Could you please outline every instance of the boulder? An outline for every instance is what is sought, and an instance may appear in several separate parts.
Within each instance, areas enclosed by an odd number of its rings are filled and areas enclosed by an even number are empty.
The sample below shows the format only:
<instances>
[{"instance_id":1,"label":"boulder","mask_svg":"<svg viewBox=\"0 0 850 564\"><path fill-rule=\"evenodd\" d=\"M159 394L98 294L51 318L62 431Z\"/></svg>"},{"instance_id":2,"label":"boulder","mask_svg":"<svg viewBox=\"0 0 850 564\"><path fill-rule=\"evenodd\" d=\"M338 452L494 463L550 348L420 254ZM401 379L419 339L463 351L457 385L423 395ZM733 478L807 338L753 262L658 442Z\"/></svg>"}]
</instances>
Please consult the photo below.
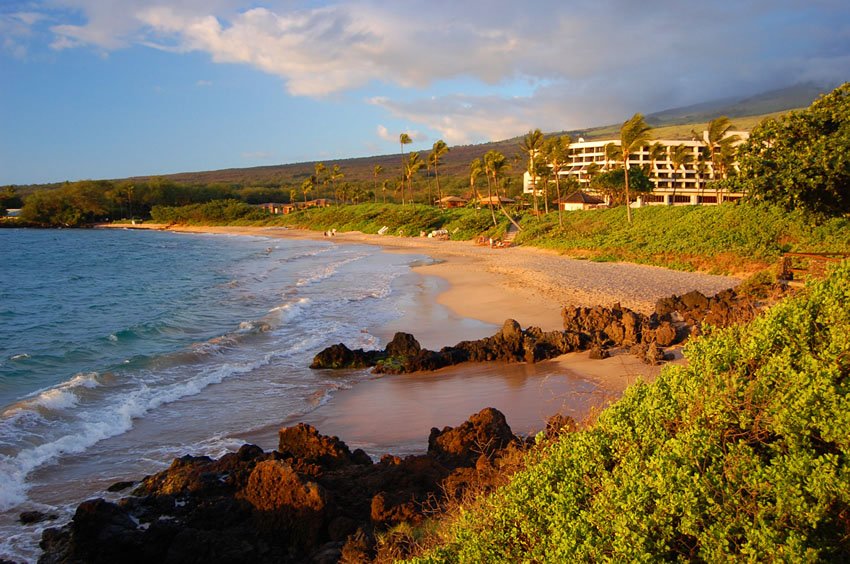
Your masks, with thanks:
<instances>
[{"instance_id":1,"label":"boulder","mask_svg":"<svg viewBox=\"0 0 850 564\"><path fill-rule=\"evenodd\" d=\"M292 427L287 427L280 429L278 450L283 456L298 459L299 463L317 464L327 468L337 468L354 462L354 458L347 445L335 436L329 437L322 435L311 425L300 423ZM371 464L371 460L360 450L362 454L358 454L357 463L364 464Z\"/></svg>"},{"instance_id":2,"label":"boulder","mask_svg":"<svg viewBox=\"0 0 850 564\"><path fill-rule=\"evenodd\" d=\"M481 454L491 458L499 450L518 440L513 434L502 413L494 408L486 408L456 428L446 427L441 431L436 428L432 428L428 442L428 454L432 456L450 468L461 466L473 466Z\"/></svg>"},{"instance_id":3,"label":"boulder","mask_svg":"<svg viewBox=\"0 0 850 564\"><path fill-rule=\"evenodd\" d=\"M411 334L398 332L386 347L385 352L385 356L390 357L399 358L414 357L419 354L421 347L417 340Z\"/></svg>"},{"instance_id":4,"label":"boulder","mask_svg":"<svg viewBox=\"0 0 850 564\"><path fill-rule=\"evenodd\" d=\"M267 460L256 465L244 489L238 496L248 502L254 509L255 522L259 530L270 534L287 535L290 544L298 547L309 548L317 545L323 534L328 515L328 495L324 488L314 482L303 479L289 464L279 460Z\"/></svg>"},{"instance_id":5,"label":"boulder","mask_svg":"<svg viewBox=\"0 0 850 564\"><path fill-rule=\"evenodd\" d=\"M353 350L349 349L346 345L340 343L331 346L323 350L315 356L309 368L316 369L334 369L349 368L354 369L371 367L374 363L372 356L361 349Z\"/></svg>"}]
</instances>

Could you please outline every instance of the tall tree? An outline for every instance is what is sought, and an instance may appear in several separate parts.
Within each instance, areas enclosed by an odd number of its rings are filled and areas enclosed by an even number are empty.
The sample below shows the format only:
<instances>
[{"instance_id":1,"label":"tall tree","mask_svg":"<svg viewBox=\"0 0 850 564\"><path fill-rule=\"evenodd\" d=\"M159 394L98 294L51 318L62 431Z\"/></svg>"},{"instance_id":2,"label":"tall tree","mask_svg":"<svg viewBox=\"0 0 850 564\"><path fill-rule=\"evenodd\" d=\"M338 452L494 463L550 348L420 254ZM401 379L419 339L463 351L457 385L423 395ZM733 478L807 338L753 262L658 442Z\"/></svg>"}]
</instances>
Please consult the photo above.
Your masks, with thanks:
<instances>
[{"instance_id":1,"label":"tall tree","mask_svg":"<svg viewBox=\"0 0 850 564\"><path fill-rule=\"evenodd\" d=\"M737 134L730 135L729 132L734 127L727 116L720 116L708 122L704 136L700 137L703 143L708 151L710 160L712 164L712 180L721 180L725 178L724 164L722 158L722 154L724 145L732 145L740 139Z\"/></svg>"},{"instance_id":2,"label":"tall tree","mask_svg":"<svg viewBox=\"0 0 850 564\"><path fill-rule=\"evenodd\" d=\"M406 177L411 202L413 199L413 193L412 180L416 173L425 166L425 162L422 160L419 152L411 152L408 157L405 167L405 179Z\"/></svg>"},{"instance_id":3,"label":"tall tree","mask_svg":"<svg viewBox=\"0 0 850 564\"><path fill-rule=\"evenodd\" d=\"M481 159L477 158L470 162L469 171L469 181L470 189L472 193L472 197L481 200L481 197L476 187L476 181L481 175L485 173L485 169Z\"/></svg>"},{"instance_id":4,"label":"tall tree","mask_svg":"<svg viewBox=\"0 0 850 564\"><path fill-rule=\"evenodd\" d=\"M374 191L373 189L375 199L375 203L377 203L378 182L378 178L383 172L383 166L376 164L373 169L374 187Z\"/></svg>"},{"instance_id":5,"label":"tall tree","mask_svg":"<svg viewBox=\"0 0 850 564\"><path fill-rule=\"evenodd\" d=\"M564 135L550 139L546 146L544 153L549 166L550 166L555 179L556 191L558 201L557 210L559 225L560 229L563 229L563 221L561 211L561 192L560 173L569 161L569 148L571 141L569 136Z\"/></svg>"},{"instance_id":6,"label":"tall tree","mask_svg":"<svg viewBox=\"0 0 850 564\"><path fill-rule=\"evenodd\" d=\"M647 144L649 137L650 126L646 123L642 114L636 113L633 117L623 123L620 130L620 146L622 154L621 156L624 170L625 200L627 212L627 219L630 224L632 220L630 203L629 166L628 160L631 154L636 151L641 147Z\"/></svg>"},{"instance_id":7,"label":"tall tree","mask_svg":"<svg viewBox=\"0 0 850 564\"><path fill-rule=\"evenodd\" d=\"M442 200L442 195L439 176L439 170L440 160L450 149L446 143L441 139L433 144L431 153L429 155L429 163L433 166L435 177L438 196L438 200Z\"/></svg>"},{"instance_id":8,"label":"tall tree","mask_svg":"<svg viewBox=\"0 0 850 564\"><path fill-rule=\"evenodd\" d=\"M543 145L544 137L540 129L536 129L527 133L520 145L520 149L527 155L527 171L530 177L530 181L532 188L534 211L535 215L538 215L538 206L536 180L535 174L536 170L535 161Z\"/></svg>"},{"instance_id":9,"label":"tall tree","mask_svg":"<svg viewBox=\"0 0 850 564\"><path fill-rule=\"evenodd\" d=\"M308 193L312 190L315 180L315 176L308 177L310 178L305 178L301 185L301 188L304 198L305 205L307 201L307 197Z\"/></svg>"},{"instance_id":10,"label":"tall tree","mask_svg":"<svg viewBox=\"0 0 850 564\"><path fill-rule=\"evenodd\" d=\"M678 174L681 169L691 162L693 155L693 149L683 144L679 144L670 148L670 166L672 170L672 181L673 193L672 195L674 204L677 188Z\"/></svg>"},{"instance_id":11,"label":"tall tree","mask_svg":"<svg viewBox=\"0 0 850 564\"><path fill-rule=\"evenodd\" d=\"M648 145L648 154L649 160L647 174L648 178L658 178L656 167L656 163L667 155L667 147L662 143L657 141Z\"/></svg>"},{"instance_id":12,"label":"tall tree","mask_svg":"<svg viewBox=\"0 0 850 564\"><path fill-rule=\"evenodd\" d=\"M335 197L339 200L337 196L337 181L341 180L345 176L338 164L334 164L332 169L328 177L332 184L333 189Z\"/></svg>"},{"instance_id":13,"label":"tall tree","mask_svg":"<svg viewBox=\"0 0 850 564\"><path fill-rule=\"evenodd\" d=\"M621 159L622 152L621 147L614 142L609 142L604 147L605 163L604 168L604 172L610 171ZM613 161L614 165L611 164Z\"/></svg>"},{"instance_id":14,"label":"tall tree","mask_svg":"<svg viewBox=\"0 0 850 564\"><path fill-rule=\"evenodd\" d=\"M327 170L325 165L323 162L319 162L314 165L315 184L317 188L316 196L318 199L321 195L319 191L318 192L318 187L326 181L323 177Z\"/></svg>"},{"instance_id":15,"label":"tall tree","mask_svg":"<svg viewBox=\"0 0 850 564\"><path fill-rule=\"evenodd\" d=\"M495 215L493 204L493 192L497 173L494 172L498 165L497 163L504 161L504 155L494 150L489 150L484 156L483 161L484 171L487 179L488 191L488 205L494 226L497 226L497 221ZM496 189L496 197L500 199Z\"/></svg>"},{"instance_id":16,"label":"tall tree","mask_svg":"<svg viewBox=\"0 0 850 564\"><path fill-rule=\"evenodd\" d=\"M411 137L406 133L400 133L399 140L401 148L402 177L406 177L406 162L404 156L404 145L413 143ZM402 185L402 205L405 205L405 200L404 185Z\"/></svg>"}]
</instances>

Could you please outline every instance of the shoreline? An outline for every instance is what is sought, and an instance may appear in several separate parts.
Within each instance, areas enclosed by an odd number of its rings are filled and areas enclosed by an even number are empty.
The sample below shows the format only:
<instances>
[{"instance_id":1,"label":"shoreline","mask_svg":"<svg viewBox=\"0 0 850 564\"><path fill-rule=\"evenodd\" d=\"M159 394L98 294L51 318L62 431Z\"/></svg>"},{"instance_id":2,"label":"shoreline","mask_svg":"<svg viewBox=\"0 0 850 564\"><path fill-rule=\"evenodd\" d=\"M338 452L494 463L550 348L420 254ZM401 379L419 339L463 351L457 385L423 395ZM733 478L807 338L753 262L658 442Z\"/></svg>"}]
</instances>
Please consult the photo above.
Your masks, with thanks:
<instances>
[{"instance_id":1,"label":"shoreline","mask_svg":"<svg viewBox=\"0 0 850 564\"><path fill-rule=\"evenodd\" d=\"M625 263L594 262L566 257L554 251L522 246L499 249L476 245L471 241L446 241L417 237L380 236L355 232L338 232L335 237L325 237L318 231L279 227L227 226L168 226L160 224L125 225L105 224L97 228L165 230L182 233L241 235L286 239L327 240L334 243L375 245L387 252L427 255L437 260L434 264L415 266L413 271L442 278L450 285L438 296L437 301L459 315L499 326L507 319L516 319L523 327L536 326L544 330L562 329L561 310L564 306L591 307L616 303L642 313L652 313L657 299L694 290L709 294L737 285L741 278L670 270L662 267Z\"/></svg>"},{"instance_id":2,"label":"shoreline","mask_svg":"<svg viewBox=\"0 0 850 564\"><path fill-rule=\"evenodd\" d=\"M339 232L333 237L325 237L320 232L284 227L220 226L167 226L158 223L130 226L109 224L100 227L166 231L185 233L264 237L276 239L322 240L342 244L362 244L380 246L384 252L427 255L436 261L431 264L413 266L410 270L427 278L432 277L441 281L424 292L427 302L431 297L455 319L468 320L468 336L458 339L458 334L442 334L431 303L413 304L416 309L381 330L376 328L380 337L389 340L396 331L411 333L424 345L435 347L456 344L457 340L473 339L494 334L507 319L515 319L524 328L535 326L545 330L562 330L562 307L590 307L617 303L643 313L653 312L656 299L697 289L709 295L735 285L741 280L731 277L673 271L661 267L621 263L601 263L569 258L552 251L529 247L491 248L468 241L446 241L424 238L370 235L357 232ZM591 382L605 395L604 405L623 394L626 388L639 379L650 382L659 374L663 365L648 365L628 354L614 354L605 360L590 360L587 352L567 354L547 362L548 366L575 379ZM392 379L404 380L413 387L430 385L434 394L442 393L437 386L442 380L431 375L460 375L468 368L462 364L434 372L377 378L360 383L354 388L380 385ZM317 408L318 416L324 418L326 412L342 412L353 390L339 390L329 402ZM514 370L510 364L493 363L489 370L494 374ZM511 395L511 385L503 380L500 390L507 406ZM459 421L486 405L470 411L455 414ZM684 362L680 350L674 350L675 363ZM366 409L381 409L379 404L366 404ZM372 392L380 396L382 392L376 388ZM423 432L414 428L417 437ZM527 414L517 412L524 420Z\"/></svg>"}]
</instances>

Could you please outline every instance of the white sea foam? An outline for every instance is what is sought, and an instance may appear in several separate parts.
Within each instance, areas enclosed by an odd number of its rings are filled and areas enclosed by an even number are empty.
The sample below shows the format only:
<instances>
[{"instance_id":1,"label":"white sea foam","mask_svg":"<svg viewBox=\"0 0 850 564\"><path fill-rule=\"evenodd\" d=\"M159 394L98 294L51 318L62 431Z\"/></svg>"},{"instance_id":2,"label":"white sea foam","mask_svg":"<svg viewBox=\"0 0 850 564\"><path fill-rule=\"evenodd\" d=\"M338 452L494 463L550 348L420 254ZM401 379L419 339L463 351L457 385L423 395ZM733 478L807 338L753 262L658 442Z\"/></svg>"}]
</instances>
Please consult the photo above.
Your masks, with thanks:
<instances>
[{"instance_id":1,"label":"white sea foam","mask_svg":"<svg viewBox=\"0 0 850 564\"><path fill-rule=\"evenodd\" d=\"M361 260L369 255L364 254L359 254L318 268L307 276L301 278L296 282L296 286L300 287L322 281L335 275L341 267L353 262Z\"/></svg>"},{"instance_id":2,"label":"white sea foam","mask_svg":"<svg viewBox=\"0 0 850 564\"><path fill-rule=\"evenodd\" d=\"M15 361L20 361L28 359L32 357L29 354L25 353L21 353L19 354L11 355L10 360Z\"/></svg>"},{"instance_id":3,"label":"white sea foam","mask_svg":"<svg viewBox=\"0 0 850 564\"><path fill-rule=\"evenodd\" d=\"M27 485L26 476L38 467L56 461L61 455L81 453L100 441L124 433L133 427L134 420L163 405L199 393L210 385L219 383L230 376L250 372L269 362L270 355L266 355L261 359L252 362L226 363L209 368L193 379L164 386L150 386L143 382L135 389L114 399L113 403L77 411L73 421L69 422L61 433L38 445L23 448L14 456L0 455L0 506L0 510L6 510L23 502L26 498ZM32 403L43 405L52 401L57 402L69 390L53 389L39 395ZM26 409L21 404L18 409Z\"/></svg>"}]
</instances>

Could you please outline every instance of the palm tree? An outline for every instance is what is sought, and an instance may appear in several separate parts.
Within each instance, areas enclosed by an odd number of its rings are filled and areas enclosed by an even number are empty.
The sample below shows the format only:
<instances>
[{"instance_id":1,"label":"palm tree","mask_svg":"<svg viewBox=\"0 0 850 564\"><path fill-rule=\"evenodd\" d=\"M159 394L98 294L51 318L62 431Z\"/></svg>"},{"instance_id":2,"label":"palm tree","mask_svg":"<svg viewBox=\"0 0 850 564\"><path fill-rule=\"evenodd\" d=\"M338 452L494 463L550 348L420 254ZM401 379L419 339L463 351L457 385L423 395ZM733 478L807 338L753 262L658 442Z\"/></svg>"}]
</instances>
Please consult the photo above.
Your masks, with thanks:
<instances>
[{"instance_id":1,"label":"palm tree","mask_svg":"<svg viewBox=\"0 0 850 564\"><path fill-rule=\"evenodd\" d=\"M450 150L447 144L441 138L433 144L432 151L429 155L429 164L433 165L438 195L438 200L442 200L442 196L439 178L439 170L440 158L446 154Z\"/></svg>"},{"instance_id":2,"label":"palm tree","mask_svg":"<svg viewBox=\"0 0 850 564\"><path fill-rule=\"evenodd\" d=\"M585 178L588 184L592 181L595 176L600 172L601 168L599 164L595 161L590 163L585 167L584 172Z\"/></svg>"},{"instance_id":3,"label":"palm tree","mask_svg":"<svg viewBox=\"0 0 850 564\"><path fill-rule=\"evenodd\" d=\"M709 158L712 164L712 179L715 180L725 177L723 164L721 155L724 143L731 145L739 140L739 135L729 135L728 132L734 127L727 116L720 116L708 122L706 129L705 135L700 137L702 141L709 153ZM698 136L697 132L691 131L696 136Z\"/></svg>"},{"instance_id":4,"label":"palm tree","mask_svg":"<svg viewBox=\"0 0 850 564\"><path fill-rule=\"evenodd\" d=\"M522 230L521 226L514 220L504 207L503 198L499 190L499 181L502 176L511 166L505 155L497 151L492 150L484 155L485 168L492 177L492 184L500 210L518 230ZM495 226L496 224L492 206L492 194L490 200L491 213L493 216ZM488 193L490 184L488 176Z\"/></svg>"},{"instance_id":5,"label":"palm tree","mask_svg":"<svg viewBox=\"0 0 850 564\"><path fill-rule=\"evenodd\" d=\"M412 143L411 137L406 133L400 133L399 140L401 148L402 175L404 178L406 171L406 163L404 157L404 145ZM404 187L402 184L402 205L405 205L405 200Z\"/></svg>"},{"instance_id":6,"label":"palm tree","mask_svg":"<svg viewBox=\"0 0 850 564\"><path fill-rule=\"evenodd\" d=\"M332 184L335 197L339 200L337 193L337 187L336 182L344 178L344 174L338 164L335 164L329 175L329 178Z\"/></svg>"},{"instance_id":7,"label":"palm tree","mask_svg":"<svg viewBox=\"0 0 850 564\"><path fill-rule=\"evenodd\" d=\"M655 169L656 162L662 159L666 155L667 147L662 143L655 141L648 146L649 168L647 171L647 175L650 179L655 178L657 179L657 175ZM656 181L654 186L658 186Z\"/></svg>"},{"instance_id":8,"label":"palm tree","mask_svg":"<svg viewBox=\"0 0 850 564\"><path fill-rule=\"evenodd\" d=\"M675 203L678 175L679 170L689 163L690 163L693 157L693 153L691 147L686 146L683 143L670 148L670 165L672 169L672 173L673 199L672 203Z\"/></svg>"},{"instance_id":9,"label":"palm tree","mask_svg":"<svg viewBox=\"0 0 850 564\"><path fill-rule=\"evenodd\" d=\"M405 165L405 174L411 198L411 202L413 200L412 179L415 174L426 165L422 160L419 152L412 152L408 155L408 159Z\"/></svg>"},{"instance_id":10,"label":"palm tree","mask_svg":"<svg viewBox=\"0 0 850 564\"><path fill-rule=\"evenodd\" d=\"M535 158L542 148L544 137L540 129L536 129L527 133L520 145L520 149L527 154L528 158L527 171L530 176L530 179L534 201L534 214L538 215L538 208L536 182L535 171L536 173Z\"/></svg>"},{"instance_id":11,"label":"palm tree","mask_svg":"<svg viewBox=\"0 0 850 564\"><path fill-rule=\"evenodd\" d=\"M641 113L636 113L633 117L623 123L620 132L620 144L622 161L624 169L625 199L627 214L627 221L631 223L631 214L629 188L629 155L648 143L649 137L650 126L646 124Z\"/></svg>"},{"instance_id":12,"label":"palm tree","mask_svg":"<svg viewBox=\"0 0 850 564\"><path fill-rule=\"evenodd\" d=\"M377 203L378 177L382 174L384 169L381 165L375 165L373 169L375 199L375 203Z\"/></svg>"},{"instance_id":13,"label":"palm tree","mask_svg":"<svg viewBox=\"0 0 850 564\"><path fill-rule=\"evenodd\" d=\"M322 176L326 171L326 167L323 162L319 162L314 165L314 169L315 183L317 187L322 183ZM318 190L317 192L317 197L319 197Z\"/></svg>"},{"instance_id":14,"label":"palm tree","mask_svg":"<svg viewBox=\"0 0 850 564\"><path fill-rule=\"evenodd\" d=\"M304 201L306 205L308 193L312 190L315 179L312 175L311 177L305 178L301 185L301 189L304 196Z\"/></svg>"},{"instance_id":15,"label":"palm tree","mask_svg":"<svg viewBox=\"0 0 850 564\"><path fill-rule=\"evenodd\" d=\"M503 160L505 156L494 150L489 150L484 156L483 161L484 171L487 179L488 191L488 205L494 226L497 226L497 222L494 211L493 204L493 198L492 194L494 181L490 180L492 174L495 181L496 176L494 170L500 154Z\"/></svg>"},{"instance_id":16,"label":"palm tree","mask_svg":"<svg viewBox=\"0 0 850 564\"><path fill-rule=\"evenodd\" d=\"M564 166L568 163L569 157L569 145L572 143L570 137L565 135L556 138L552 138L546 146L544 153L555 179L557 198L559 202L557 208L559 227L563 230L563 221L561 213L561 204L560 173Z\"/></svg>"},{"instance_id":17,"label":"palm tree","mask_svg":"<svg viewBox=\"0 0 850 564\"><path fill-rule=\"evenodd\" d=\"M605 144L604 150L605 156L605 161L604 170L608 171L612 169L614 165L610 164L612 160L616 164L621 158L621 151L620 146L613 142Z\"/></svg>"},{"instance_id":18,"label":"palm tree","mask_svg":"<svg viewBox=\"0 0 850 564\"><path fill-rule=\"evenodd\" d=\"M480 200L481 197L476 188L476 180L486 171L482 163L481 159L475 159L470 163L469 170L469 177L470 189L473 196Z\"/></svg>"}]
</instances>

